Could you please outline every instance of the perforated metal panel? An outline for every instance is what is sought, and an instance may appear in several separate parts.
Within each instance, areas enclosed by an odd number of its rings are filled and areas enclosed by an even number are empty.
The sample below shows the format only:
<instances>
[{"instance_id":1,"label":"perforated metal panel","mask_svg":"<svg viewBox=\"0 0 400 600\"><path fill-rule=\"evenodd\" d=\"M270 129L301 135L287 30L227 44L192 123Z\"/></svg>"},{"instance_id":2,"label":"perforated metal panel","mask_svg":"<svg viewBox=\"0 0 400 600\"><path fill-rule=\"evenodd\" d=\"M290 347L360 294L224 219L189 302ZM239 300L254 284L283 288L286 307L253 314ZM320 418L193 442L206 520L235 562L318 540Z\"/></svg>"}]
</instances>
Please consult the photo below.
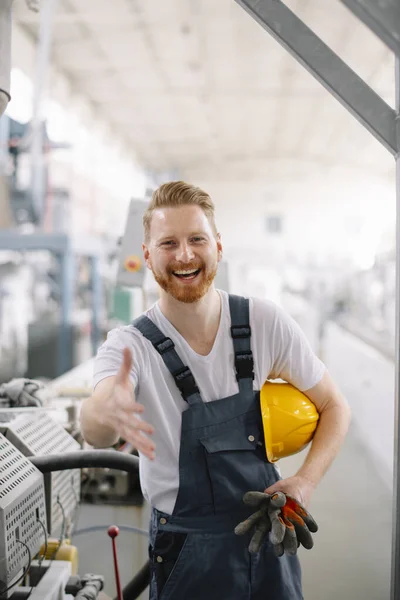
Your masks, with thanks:
<instances>
[{"instance_id":1,"label":"perforated metal panel","mask_svg":"<svg viewBox=\"0 0 400 600\"><path fill-rule=\"evenodd\" d=\"M41 411L34 414L22 415L7 425L5 432L6 437L26 456L38 456L79 451L81 446L66 432L64 428L55 421L47 414ZM71 521L79 502L80 496L80 469L58 471L44 475L48 528L48 532L52 535L58 535L61 531L63 521Z\"/></svg>"},{"instance_id":2,"label":"perforated metal panel","mask_svg":"<svg viewBox=\"0 0 400 600\"><path fill-rule=\"evenodd\" d=\"M0 433L0 592L11 584L23 568L27 567L29 558L26 548L16 540L20 539L29 547L32 557L37 554L44 540L44 531L39 521L40 520L46 528L46 515L44 481L42 473L10 442Z\"/></svg>"}]
</instances>

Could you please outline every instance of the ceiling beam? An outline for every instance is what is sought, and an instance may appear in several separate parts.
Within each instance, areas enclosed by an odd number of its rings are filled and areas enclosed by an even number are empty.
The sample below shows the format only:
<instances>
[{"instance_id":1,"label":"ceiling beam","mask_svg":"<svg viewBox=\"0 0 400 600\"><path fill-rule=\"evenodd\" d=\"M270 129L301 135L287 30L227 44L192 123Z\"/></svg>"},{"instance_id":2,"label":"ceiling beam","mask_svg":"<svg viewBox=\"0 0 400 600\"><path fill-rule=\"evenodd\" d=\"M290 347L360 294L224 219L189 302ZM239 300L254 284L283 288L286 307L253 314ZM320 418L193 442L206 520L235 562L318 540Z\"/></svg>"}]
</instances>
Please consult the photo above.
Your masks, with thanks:
<instances>
[{"instance_id":1,"label":"ceiling beam","mask_svg":"<svg viewBox=\"0 0 400 600\"><path fill-rule=\"evenodd\" d=\"M240 5L301 64L361 123L396 157L398 151L396 135L396 114L394 110L343 61L309 28L280 0L234 0Z\"/></svg>"},{"instance_id":2,"label":"ceiling beam","mask_svg":"<svg viewBox=\"0 0 400 600\"><path fill-rule=\"evenodd\" d=\"M400 57L400 4L395 0L341 0L342 3L351 11L368 27L396 54Z\"/></svg>"}]
</instances>

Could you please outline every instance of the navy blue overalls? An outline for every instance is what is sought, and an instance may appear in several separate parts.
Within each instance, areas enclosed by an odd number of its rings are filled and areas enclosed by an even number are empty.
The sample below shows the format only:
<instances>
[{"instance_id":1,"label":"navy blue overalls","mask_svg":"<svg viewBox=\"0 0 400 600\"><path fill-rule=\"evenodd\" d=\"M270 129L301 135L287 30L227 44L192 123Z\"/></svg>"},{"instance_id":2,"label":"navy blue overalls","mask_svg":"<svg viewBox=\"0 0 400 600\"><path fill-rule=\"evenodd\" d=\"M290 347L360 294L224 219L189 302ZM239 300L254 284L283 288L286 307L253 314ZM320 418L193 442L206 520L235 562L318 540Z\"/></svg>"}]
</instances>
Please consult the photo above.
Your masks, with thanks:
<instances>
[{"instance_id":1,"label":"navy blue overalls","mask_svg":"<svg viewBox=\"0 0 400 600\"><path fill-rule=\"evenodd\" d=\"M153 509L150 526L150 547L151 571L150 600L302 600L300 565L296 556L275 557L271 543L266 537L259 554L249 554L248 547L251 535L236 536L233 530L236 525L254 511L243 504L242 497L249 490L262 491L278 480L278 474L272 464L267 461L263 443L262 426L258 391L253 391L253 360L250 343L249 304L246 298L230 295L231 331L235 356L233 367L236 371L240 392L232 396L204 403L192 374L179 357L172 342L144 315L133 323L159 352L188 405L187 410L183 412L179 462L179 490L172 516Z\"/></svg>"}]
</instances>

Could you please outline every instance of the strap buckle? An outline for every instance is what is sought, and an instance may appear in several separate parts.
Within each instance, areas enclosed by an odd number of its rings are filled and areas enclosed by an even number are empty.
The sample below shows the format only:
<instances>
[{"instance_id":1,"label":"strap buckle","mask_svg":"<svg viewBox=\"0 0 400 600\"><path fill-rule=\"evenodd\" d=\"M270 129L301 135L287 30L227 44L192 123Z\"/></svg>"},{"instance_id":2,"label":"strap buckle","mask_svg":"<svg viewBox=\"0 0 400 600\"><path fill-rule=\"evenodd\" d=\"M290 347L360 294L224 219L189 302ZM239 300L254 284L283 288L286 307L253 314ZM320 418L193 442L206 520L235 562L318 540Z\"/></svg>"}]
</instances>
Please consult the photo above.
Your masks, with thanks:
<instances>
[{"instance_id":1,"label":"strap buckle","mask_svg":"<svg viewBox=\"0 0 400 600\"><path fill-rule=\"evenodd\" d=\"M246 378L250 378L254 381L254 372L253 370L254 366L254 362L253 357L251 351L243 351L235 354L235 360L236 378L237 380Z\"/></svg>"},{"instance_id":2,"label":"strap buckle","mask_svg":"<svg viewBox=\"0 0 400 600\"><path fill-rule=\"evenodd\" d=\"M231 334L232 338L236 339L247 338L251 336L251 327L248 325L240 325L238 326L231 326L230 331L231 329Z\"/></svg>"},{"instance_id":3,"label":"strap buckle","mask_svg":"<svg viewBox=\"0 0 400 600\"><path fill-rule=\"evenodd\" d=\"M175 347L174 343L173 342L170 338L165 338L160 342L154 344L154 345L157 351L162 355L166 352Z\"/></svg>"},{"instance_id":4,"label":"strap buckle","mask_svg":"<svg viewBox=\"0 0 400 600\"><path fill-rule=\"evenodd\" d=\"M196 393L200 393L193 375L189 368L185 366L180 369L172 373L174 379L176 384L181 392L184 399Z\"/></svg>"}]
</instances>

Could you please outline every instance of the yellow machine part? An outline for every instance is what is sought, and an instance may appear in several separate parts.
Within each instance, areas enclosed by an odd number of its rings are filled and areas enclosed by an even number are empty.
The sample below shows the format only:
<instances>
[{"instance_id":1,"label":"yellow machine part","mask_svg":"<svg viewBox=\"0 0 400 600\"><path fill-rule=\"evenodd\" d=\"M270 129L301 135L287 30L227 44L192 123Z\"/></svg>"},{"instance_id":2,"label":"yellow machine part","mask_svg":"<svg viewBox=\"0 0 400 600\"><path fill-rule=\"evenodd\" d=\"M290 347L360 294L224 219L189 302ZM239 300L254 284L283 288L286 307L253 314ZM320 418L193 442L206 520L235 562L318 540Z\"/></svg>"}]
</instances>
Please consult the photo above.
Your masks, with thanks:
<instances>
[{"instance_id":1,"label":"yellow machine part","mask_svg":"<svg viewBox=\"0 0 400 600\"><path fill-rule=\"evenodd\" d=\"M298 453L306 447L312 439L316 429L319 416L315 406L306 395L290 384L286 383L277 383L266 381L260 392L261 411L267 457L270 462L275 462L282 458Z\"/></svg>"},{"instance_id":2,"label":"yellow machine part","mask_svg":"<svg viewBox=\"0 0 400 600\"><path fill-rule=\"evenodd\" d=\"M71 545L69 540L67 539L62 542L55 556L54 557L54 553L59 545L59 539L54 539L50 538L48 541L46 554L44 558L47 560L51 559L64 561L71 562L71 574L75 576L78 572L78 549L74 546ZM45 548L44 544L40 550L39 554L42 556L44 555Z\"/></svg>"}]
</instances>

